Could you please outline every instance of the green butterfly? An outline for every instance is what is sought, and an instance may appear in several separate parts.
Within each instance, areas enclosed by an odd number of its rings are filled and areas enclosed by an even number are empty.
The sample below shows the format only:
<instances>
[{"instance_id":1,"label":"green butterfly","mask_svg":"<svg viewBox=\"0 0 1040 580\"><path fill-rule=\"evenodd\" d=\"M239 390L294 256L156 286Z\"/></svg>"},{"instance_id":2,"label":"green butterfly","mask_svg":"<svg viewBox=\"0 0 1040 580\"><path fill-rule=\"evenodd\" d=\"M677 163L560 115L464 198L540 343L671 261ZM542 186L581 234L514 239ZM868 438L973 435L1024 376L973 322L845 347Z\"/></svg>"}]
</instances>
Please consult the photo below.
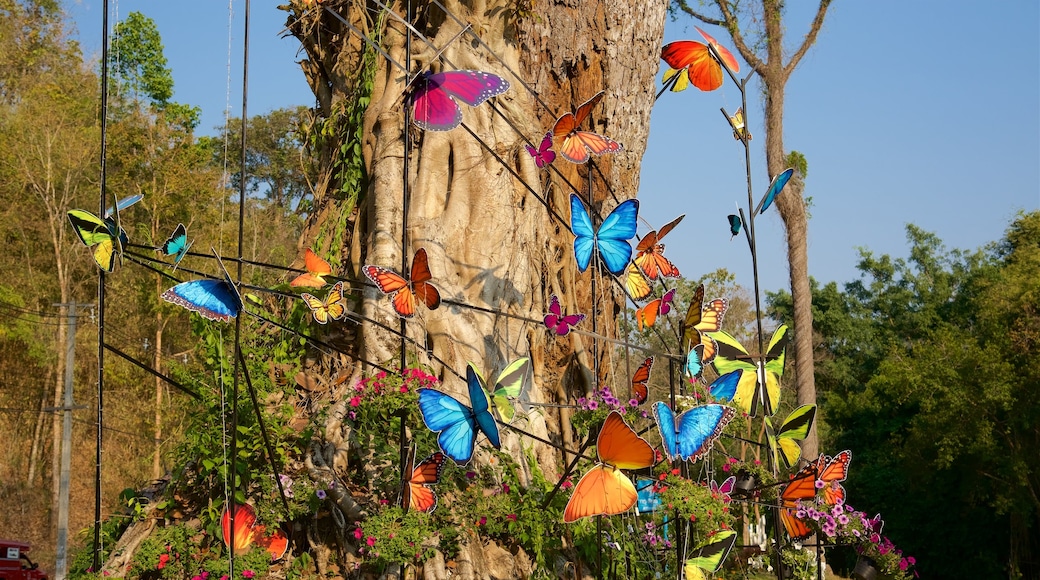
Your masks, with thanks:
<instances>
[{"instance_id":1,"label":"green butterfly","mask_svg":"<svg viewBox=\"0 0 1040 580\"><path fill-rule=\"evenodd\" d=\"M774 332L768 344L763 372L765 385L766 401L759 401L758 394L759 367L756 363L757 357L752 357L744 347L732 336L724 331L711 332L707 334L718 343L717 355L712 364L718 374L722 375L740 369L745 370L732 398L732 402L742 411L756 417L759 403L764 404L765 416L771 416L776 412L780 397L780 379L784 371L786 346L789 339L787 335L788 327L781 324Z\"/></svg>"},{"instance_id":2,"label":"green butterfly","mask_svg":"<svg viewBox=\"0 0 1040 580\"><path fill-rule=\"evenodd\" d=\"M701 546L693 553L693 557L686 560L684 579L689 580L705 580L705 571L712 573L719 570L735 544L736 538L736 532L731 530L717 532L713 537L714 541Z\"/></svg>"},{"instance_id":3,"label":"green butterfly","mask_svg":"<svg viewBox=\"0 0 1040 580\"><path fill-rule=\"evenodd\" d=\"M121 257L123 249L129 242L126 232L110 218L103 219L87 211L75 209L67 212L69 221L82 242L88 247L93 247L93 259L104 272L113 272L117 256Z\"/></svg>"},{"instance_id":4,"label":"green butterfly","mask_svg":"<svg viewBox=\"0 0 1040 580\"><path fill-rule=\"evenodd\" d=\"M530 368L530 359L525 357L516 360L506 366L498 376L495 382L493 392L488 388L486 380L473 363L467 363L473 368L482 387L491 400L492 404L502 421L507 423L512 421L516 413L512 400L518 398L523 388L526 377Z\"/></svg>"},{"instance_id":5,"label":"green butterfly","mask_svg":"<svg viewBox=\"0 0 1040 580\"><path fill-rule=\"evenodd\" d=\"M816 411L816 405L803 405L792 412L775 432L768 416L764 418L765 427L767 436L773 456L773 465L777 465L778 455L788 469L797 464L801 454L801 449L797 442L806 439L813 425Z\"/></svg>"}]
</instances>

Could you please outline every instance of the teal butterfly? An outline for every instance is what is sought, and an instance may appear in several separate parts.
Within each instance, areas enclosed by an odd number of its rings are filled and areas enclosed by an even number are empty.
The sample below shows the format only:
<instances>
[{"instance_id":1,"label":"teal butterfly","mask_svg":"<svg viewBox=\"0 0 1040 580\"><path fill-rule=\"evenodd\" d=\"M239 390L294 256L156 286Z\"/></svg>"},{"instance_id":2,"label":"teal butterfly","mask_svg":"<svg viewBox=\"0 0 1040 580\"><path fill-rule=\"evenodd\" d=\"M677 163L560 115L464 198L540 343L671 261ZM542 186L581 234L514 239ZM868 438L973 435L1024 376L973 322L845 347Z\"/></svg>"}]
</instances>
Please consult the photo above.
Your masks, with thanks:
<instances>
[{"instance_id":1,"label":"teal butterfly","mask_svg":"<svg viewBox=\"0 0 1040 580\"><path fill-rule=\"evenodd\" d=\"M186 233L186 229L183 224L179 224L170 237L163 244L158 250L166 256L173 256L175 267L179 264L190 248L192 242L188 240Z\"/></svg>"},{"instance_id":2,"label":"teal butterfly","mask_svg":"<svg viewBox=\"0 0 1040 580\"><path fill-rule=\"evenodd\" d=\"M516 414L516 410L512 402L520 396L526 378L531 366L529 358L524 357L516 360L506 366L496 378L493 391L489 387L484 377L473 362L468 363L475 373L482 389L489 394L493 407L503 421L507 423L512 421Z\"/></svg>"}]
</instances>

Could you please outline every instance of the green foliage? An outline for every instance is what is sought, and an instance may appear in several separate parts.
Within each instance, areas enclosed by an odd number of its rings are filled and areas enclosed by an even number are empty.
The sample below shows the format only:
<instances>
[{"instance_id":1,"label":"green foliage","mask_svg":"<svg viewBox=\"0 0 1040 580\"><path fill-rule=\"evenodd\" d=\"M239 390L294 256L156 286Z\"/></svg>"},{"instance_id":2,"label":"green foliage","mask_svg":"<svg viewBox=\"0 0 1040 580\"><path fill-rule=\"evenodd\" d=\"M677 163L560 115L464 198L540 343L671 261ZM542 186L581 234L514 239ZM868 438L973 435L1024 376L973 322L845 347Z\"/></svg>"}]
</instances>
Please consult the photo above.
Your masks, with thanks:
<instances>
[{"instance_id":1,"label":"green foliage","mask_svg":"<svg viewBox=\"0 0 1040 580\"><path fill-rule=\"evenodd\" d=\"M166 104L173 95L173 78L164 55L161 36L153 20L139 12L133 11L123 21L116 24L111 44L109 66L111 71L125 83L133 94L145 97L160 106Z\"/></svg>"},{"instance_id":2,"label":"green foliage","mask_svg":"<svg viewBox=\"0 0 1040 580\"><path fill-rule=\"evenodd\" d=\"M662 504L669 510L674 510L678 518L691 522L686 529L693 539L693 544L703 543L712 534L720 530L733 529L734 519L730 512L730 505L718 494L712 492L708 486L681 476L677 468L660 475L654 487L659 494Z\"/></svg>"}]
</instances>

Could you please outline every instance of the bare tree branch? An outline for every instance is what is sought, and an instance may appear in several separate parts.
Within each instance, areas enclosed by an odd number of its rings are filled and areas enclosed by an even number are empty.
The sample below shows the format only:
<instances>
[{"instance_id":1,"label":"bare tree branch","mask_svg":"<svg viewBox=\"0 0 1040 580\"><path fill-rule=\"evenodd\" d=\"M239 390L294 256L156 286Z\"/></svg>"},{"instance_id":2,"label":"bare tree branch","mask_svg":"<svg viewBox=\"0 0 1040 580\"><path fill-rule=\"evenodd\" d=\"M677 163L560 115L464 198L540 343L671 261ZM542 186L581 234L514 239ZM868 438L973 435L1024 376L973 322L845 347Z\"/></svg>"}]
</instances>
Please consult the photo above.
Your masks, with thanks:
<instances>
[{"instance_id":1,"label":"bare tree branch","mask_svg":"<svg viewBox=\"0 0 1040 580\"><path fill-rule=\"evenodd\" d=\"M818 10L809 30L803 40L802 44L799 48L792 56L788 63L784 67L784 78L786 79L791 74L807 51L815 42L819 31L822 27L826 13L832 0L821 0Z\"/></svg>"},{"instance_id":2,"label":"bare tree branch","mask_svg":"<svg viewBox=\"0 0 1040 580\"><path fill-rule=\"evenodd\" d=\"M730 6L727 0L715 0L724 20L723 25L729 32L736 48L743 58L756 73L760 76L764 76L767 69L768 63L762 61L748 45L744 40L741 34L738 21L735 13Z\"/></svg>"},{"instance_id":3,"label":"bare tree branch","mask_svg":"<svg viewBox=\"0 0 1040 580\"><path fill-rule=\"evenodd\" d=\"M675 5L684 12L693 17L705 23L718 26L723 26L726 22L702 14L695 11L689 6L685 0L675 0Z\"/></svg>"}]
</instances>

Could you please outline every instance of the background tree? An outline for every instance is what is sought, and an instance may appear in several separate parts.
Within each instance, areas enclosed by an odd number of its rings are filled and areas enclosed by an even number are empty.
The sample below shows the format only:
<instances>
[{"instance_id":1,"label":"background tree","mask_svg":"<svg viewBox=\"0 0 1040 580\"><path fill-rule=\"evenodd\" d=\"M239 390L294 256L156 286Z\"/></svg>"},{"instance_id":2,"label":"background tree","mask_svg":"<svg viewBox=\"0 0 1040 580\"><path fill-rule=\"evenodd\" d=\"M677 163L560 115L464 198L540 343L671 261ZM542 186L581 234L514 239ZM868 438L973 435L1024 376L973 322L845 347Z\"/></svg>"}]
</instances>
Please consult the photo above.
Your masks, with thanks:
<instances>
[{"instance_id":1,"label":"background tree","mask_svg":"<svg viewBox=\"0 0 1040 580\"><path fill-rule=\"evenodd\" d=\"M797 49L784 61L785 53L783 20L784 4L781 0L763 0L759 3L743 3L732 0L715 0L708 2L718 10L716 15L703 13L693 8L684 0L673 0L673 6L704 23L721 26L728 31L735 47L761 80L763 87L767 168L770 179L792 165L783 143L783 123L785 88L790 77L805 54L814 43L832 0L821 0L808 30ZM794 305L792 326L798 405L816 403L812 333L812 299L807 258L807 218L803 176L797 173L775 203L785 226L792 296ZM804 456L811 458L819 454L817 434L814 430L802 444ZM804 157L802 162L794 165L804 171Z\"/></svg>"}]
</instances>

